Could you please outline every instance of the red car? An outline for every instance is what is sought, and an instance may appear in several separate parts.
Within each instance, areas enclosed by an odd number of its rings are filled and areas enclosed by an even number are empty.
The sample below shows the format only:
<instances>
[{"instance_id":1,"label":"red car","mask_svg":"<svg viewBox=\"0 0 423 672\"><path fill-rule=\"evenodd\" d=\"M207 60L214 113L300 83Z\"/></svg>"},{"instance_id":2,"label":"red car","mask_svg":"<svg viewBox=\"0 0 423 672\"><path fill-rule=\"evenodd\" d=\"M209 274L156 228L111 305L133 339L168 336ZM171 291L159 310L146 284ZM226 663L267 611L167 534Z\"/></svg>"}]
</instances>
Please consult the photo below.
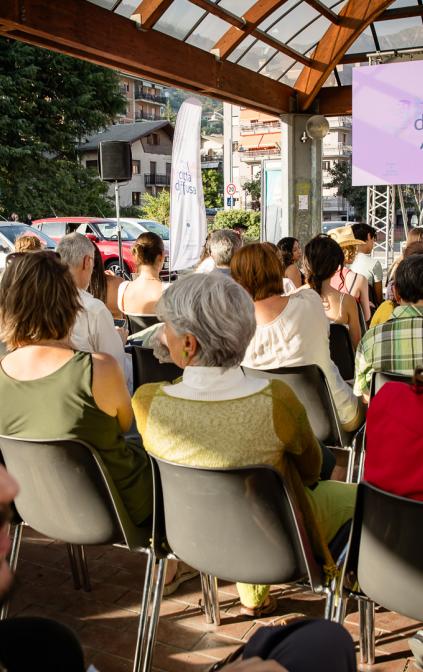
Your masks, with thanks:
<instances>
[{"instance_id":1,"label":"red car","mask_svg":"<svg viewBox=\"0 0 423 672\"><path fill-rule=\"evenodd\" d=\"M85 235L98 246L106 269L118 274L120 273L116 220L87 217L58 217L34 220L32 225L57 242L65 235L76 231ZM124 275L130 279L132 273L137 273L137 268L131 250L134 242L140 233L139 229L127 222L122 222L122 253L124 265ZM168 276L168 258L166 258L162 276Z\"/></svg>"}]
</instances>

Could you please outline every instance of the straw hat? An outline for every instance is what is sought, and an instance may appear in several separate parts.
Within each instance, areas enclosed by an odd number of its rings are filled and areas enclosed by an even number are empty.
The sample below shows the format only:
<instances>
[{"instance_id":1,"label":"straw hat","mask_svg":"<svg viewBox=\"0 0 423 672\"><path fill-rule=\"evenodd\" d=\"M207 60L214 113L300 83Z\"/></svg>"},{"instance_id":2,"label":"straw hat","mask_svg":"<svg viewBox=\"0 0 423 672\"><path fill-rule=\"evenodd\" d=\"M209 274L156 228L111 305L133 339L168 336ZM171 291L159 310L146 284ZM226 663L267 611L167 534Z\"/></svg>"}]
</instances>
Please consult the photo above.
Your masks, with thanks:
<instances>
[{"instance_id":1,"label":"straw hat","mask_svg":"<svg viewBox=\"0 0 423 672\"><path fill-rule=\"evenodd\" d=\"M346 247L355 245L357 246L361 246L365 245L365 242L355 238L353 231L351 226L344 226L333 229L329 232L329 236L335 240L341 247Z\"/></svg>"}]
</instances>

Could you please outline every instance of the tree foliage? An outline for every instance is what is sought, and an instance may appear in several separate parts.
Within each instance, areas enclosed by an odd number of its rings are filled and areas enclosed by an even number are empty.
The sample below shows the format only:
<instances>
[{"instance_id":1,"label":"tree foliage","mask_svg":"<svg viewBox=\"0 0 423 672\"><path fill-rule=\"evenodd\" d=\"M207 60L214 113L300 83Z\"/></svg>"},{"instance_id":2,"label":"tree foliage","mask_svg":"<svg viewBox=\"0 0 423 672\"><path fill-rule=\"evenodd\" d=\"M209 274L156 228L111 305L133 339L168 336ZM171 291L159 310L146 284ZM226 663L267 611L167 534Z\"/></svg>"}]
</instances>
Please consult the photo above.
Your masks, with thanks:
<instances>
[{"instance_id":1,"label":"tree foliage","mask_svg":"<svg viewBox=\"0 0 423 672\"><path fill-rule=\"evenodd\" d=\"M170 191L163 189L155 196L148 193L143 194L142 197L141 214L143 218L154 220L166 225L169 226L170 214Z\"/></svg>"},{"instance_id":2,"label":"tree foliage","mask_svg":"<svg viewBox=\"0 0 423 672\"><path fill-rule=\"evenodd\" d=\"M229 210L219 211L216 215L212 228L214 229L231 228L235 228L239 226L248 226L245 236L248 240L258 240L260 237L260 213L252 210L231 209Z\"/></svg>"},{"instance_id":3,"label":"tree foliage","mask_svg":"<svg viewBox=\"0 0 423 672\"><path fill-rule=\"evenodd\" d=\"M332 167L327 171L332 179L323 186L333 188L337 188L338 195L346 199L354 209L356 215L365 219L367 204L367 187L353 187L352 182L351 161L339 161L334 163Z\"/></svg>"},{"instance_id":4,"label":"tree foliage","mask_svg":"<svg viewBox=\"0 0 423 672\"><path fill-rule=\"evenodd\" d=\"M218 208L223 206L223 174L221 170L213 168L202 170L202 179L204 196L205 206L208 208Z\"/></svg>"},{"instance_id":5,"label":"tree foliage","mask_svg":"<svg viewBox=\"0 0 423 672\"><path fill-rule=\"evenodd\" d=\"M0 209L6 217L15 210L23 219L28 212L35 217L50 214L108 214L111 210L106 194L108 187L77 162L76 145L84 136L96 132L110 124L117 113L124 109L125 102L119 91L118 77L112 71L78 60L11 40L0 38Z\"/></svg>"},{"instance_id":6,"label":"tree foliage","mask_svg":"<svg viewBox=\"0 0 423 672\"><path fill-rule=\"evenodd\" d=\"M255 177L248 181L244 182L243 187L245 191L251 198L252 203L252 207L255 211L260 209L261 189L261 172L258 172Z\"/></svg>"}]
</instances>

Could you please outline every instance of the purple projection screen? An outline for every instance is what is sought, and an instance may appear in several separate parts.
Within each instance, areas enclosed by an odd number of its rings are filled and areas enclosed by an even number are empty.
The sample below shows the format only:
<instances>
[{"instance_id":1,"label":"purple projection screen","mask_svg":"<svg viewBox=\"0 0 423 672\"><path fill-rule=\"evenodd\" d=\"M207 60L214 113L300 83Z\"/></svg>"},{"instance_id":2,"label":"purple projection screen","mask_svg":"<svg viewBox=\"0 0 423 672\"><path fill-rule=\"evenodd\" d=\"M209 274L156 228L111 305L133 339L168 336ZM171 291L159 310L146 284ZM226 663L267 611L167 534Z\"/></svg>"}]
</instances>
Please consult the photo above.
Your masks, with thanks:
<instances>
[{"instance_id":1,"label":"purple projection screen","mask_svg":"<svg viewBox=\"0 0 423 672\"><path fill-rule=\"evenodd\" d=\"M398 63L353 68L352 185L357 186L361 185L402 184L423 184L423 61L409 61Z\"/></svg>"}]
</instances>

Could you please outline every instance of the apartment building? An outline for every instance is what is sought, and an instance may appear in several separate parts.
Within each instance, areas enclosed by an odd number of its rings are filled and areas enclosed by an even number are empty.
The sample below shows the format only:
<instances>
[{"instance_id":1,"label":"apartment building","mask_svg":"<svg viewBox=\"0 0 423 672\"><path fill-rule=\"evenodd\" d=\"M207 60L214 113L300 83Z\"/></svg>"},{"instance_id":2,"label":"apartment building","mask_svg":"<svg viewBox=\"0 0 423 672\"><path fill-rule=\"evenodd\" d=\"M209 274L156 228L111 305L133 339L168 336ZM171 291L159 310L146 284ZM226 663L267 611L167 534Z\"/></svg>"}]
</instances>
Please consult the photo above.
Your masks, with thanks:
<instances>
[{"instance_id":1,"label":"apartment building","mask_svg":"<svg viewBox=\"0 0 423 672\"><path fill-rule=\"evenodd\" d=\"M126 97L127 101L126 109L122 114L118 115L117 123L133 123L139 121L162 121L165 117L165 109L167 101L165 94L166 88L159 84L156 84L147 80L135 78L123 73L120 77L120 85L122 94Z\"/></svg>"},{"instance_id":2,"label":"apartment building","mask_svg":"<svg viewBox=\"0 0 423 672\"><path fill-rule=\"evenodd\" d=\"M225 207L247 208L251 206L251 199L244 189L244 184L258 176L261 170L263 159L279 158L281 150L281 139L280 120L276 117L249 109L224 103L224 148L225 154L224 177L225 186L231 183L235 184L236 192L233 200L225 195ZM323 184L330 182L329 170L336 161L351 161L352 128L351 117L329 117L330 131L323 141L322 156ZM353 215L353 211L346 200L338 196L336 188L323 187L322 202L322 220L335 220L346 219Z\"/></svg>"}]
</instances>

